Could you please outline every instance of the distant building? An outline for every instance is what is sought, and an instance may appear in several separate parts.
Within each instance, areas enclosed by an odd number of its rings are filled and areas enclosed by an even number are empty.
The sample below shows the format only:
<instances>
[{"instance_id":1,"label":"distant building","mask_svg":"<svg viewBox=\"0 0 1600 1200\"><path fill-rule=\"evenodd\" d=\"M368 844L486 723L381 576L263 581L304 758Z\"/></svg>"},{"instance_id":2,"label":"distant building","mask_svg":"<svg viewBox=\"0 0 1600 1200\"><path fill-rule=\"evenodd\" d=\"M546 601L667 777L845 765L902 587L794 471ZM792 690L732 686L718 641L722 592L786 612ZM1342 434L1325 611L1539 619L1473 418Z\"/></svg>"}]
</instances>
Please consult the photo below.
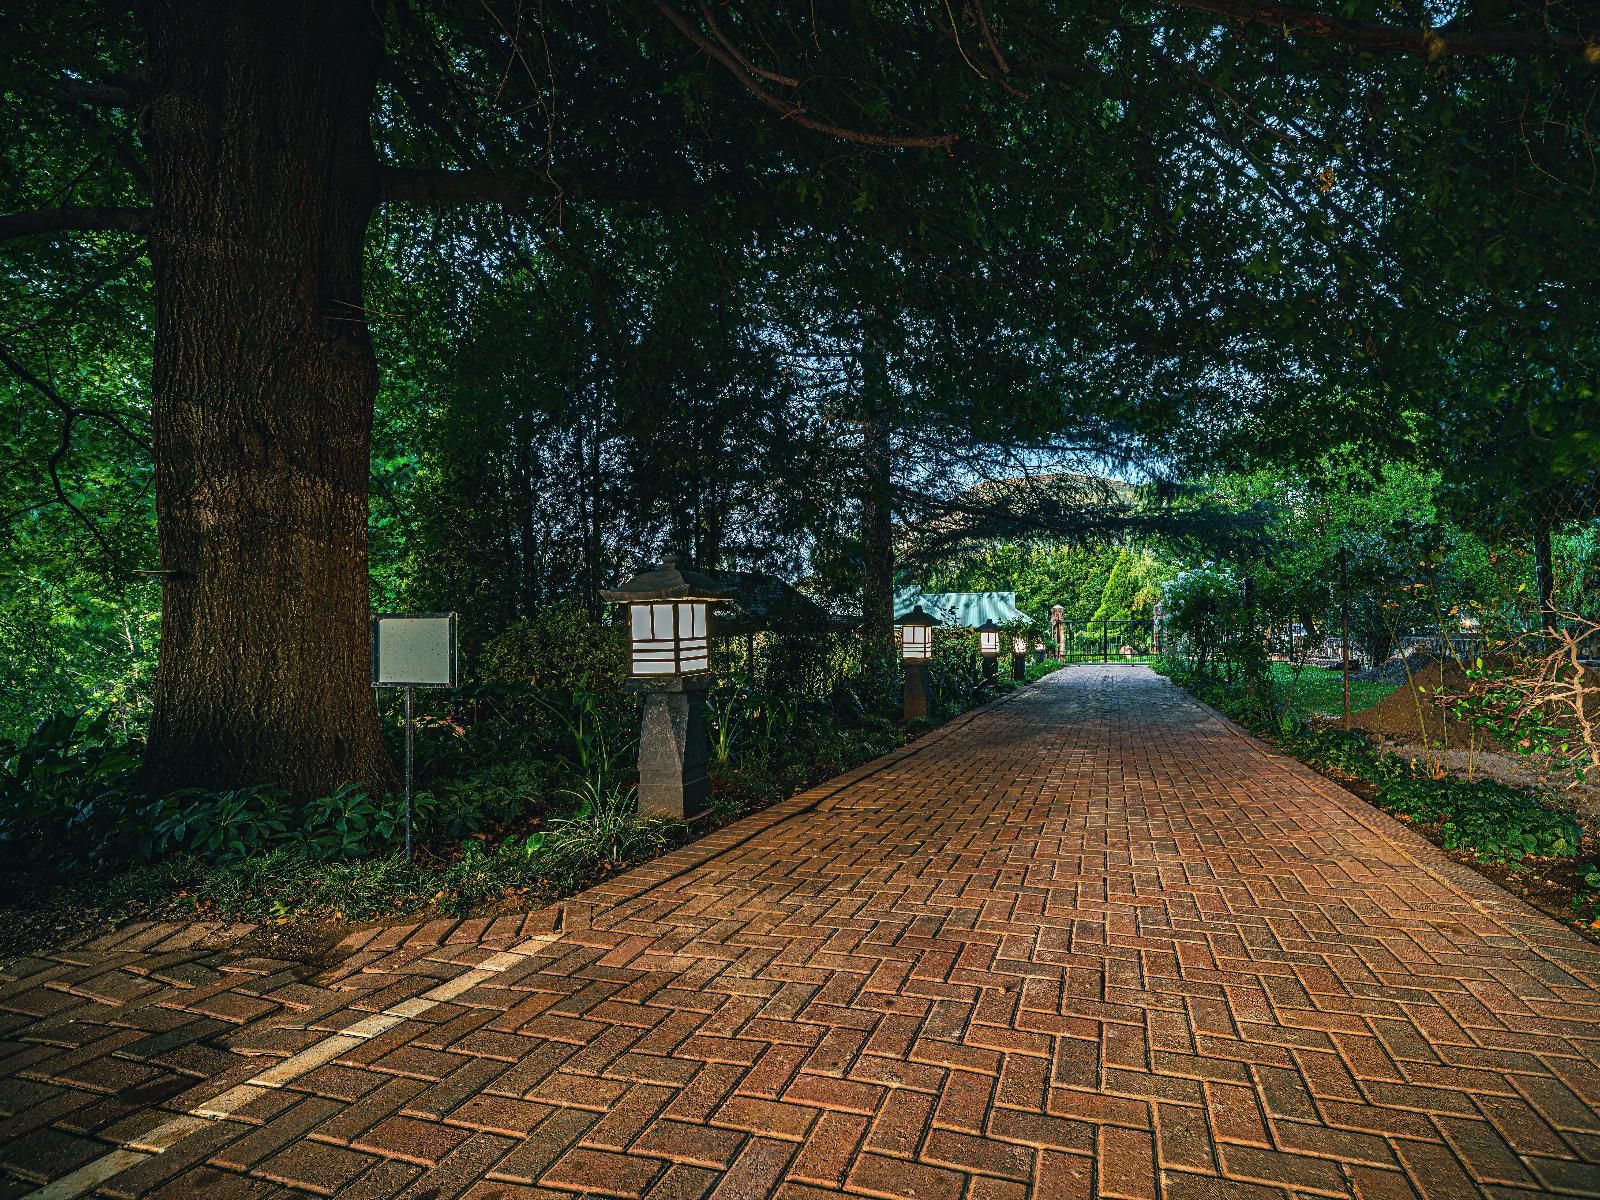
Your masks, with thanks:
<instances>
[{"instance_id":1,"label":"distant building","mask_svg":"<svg viewBox=\"0 0 1600 1200\"><path fill-rule=\"evenodd\" d=\"M896 621L909 613L917 605L947 626L975 628L989 619L1003 626L1019 622L1031 624L1032 620L1016 606L1014 591L928 593L913 587L904 587L895 589L894 612Z\"/></svg>"}]
</instances>

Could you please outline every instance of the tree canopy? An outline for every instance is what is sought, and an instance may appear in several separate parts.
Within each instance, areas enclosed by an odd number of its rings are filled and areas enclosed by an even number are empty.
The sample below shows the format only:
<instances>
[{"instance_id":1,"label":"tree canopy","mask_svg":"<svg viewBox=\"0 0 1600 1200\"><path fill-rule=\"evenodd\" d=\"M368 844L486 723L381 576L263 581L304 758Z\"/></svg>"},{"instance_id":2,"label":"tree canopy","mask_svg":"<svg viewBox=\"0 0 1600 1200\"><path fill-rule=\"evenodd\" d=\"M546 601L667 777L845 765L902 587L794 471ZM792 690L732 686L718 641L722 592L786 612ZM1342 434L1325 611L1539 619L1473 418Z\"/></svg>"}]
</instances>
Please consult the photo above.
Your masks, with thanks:
<instances>
[{"instance_id":1,"label":"tree canopy","mask_svg":"<svg viewBox=\"0 0 1600 1200\"><path fill-rule=\"evenodd\" d=\"M1123 474L1155 484L1215 467L1314 463L1331 447L1437 461L1465 510L1494 505L1512 534L1539 523L1515 496L1594 497L1597 247L1588 113L1599 77L1593 17L1583 5L1356 3L1324 8L1214 0L975 3L949 8L852 4L521 4L435 0L53 5L23 0L0 60L9 121L0 202L6 549L0 639L12 661L3 720L96 697L151 728L151 787L283 782L298 793L391 779L365 679L365 615L371 604L460 608L481 641L551 599L588 603L626 565L671 545L714 567L774 569L858 605L893 549L890 519L953 530L952 542L1209 534L1180 503L1124 503L1047 485L974 505L984 480Z\"/></svg>"}]
</instances>

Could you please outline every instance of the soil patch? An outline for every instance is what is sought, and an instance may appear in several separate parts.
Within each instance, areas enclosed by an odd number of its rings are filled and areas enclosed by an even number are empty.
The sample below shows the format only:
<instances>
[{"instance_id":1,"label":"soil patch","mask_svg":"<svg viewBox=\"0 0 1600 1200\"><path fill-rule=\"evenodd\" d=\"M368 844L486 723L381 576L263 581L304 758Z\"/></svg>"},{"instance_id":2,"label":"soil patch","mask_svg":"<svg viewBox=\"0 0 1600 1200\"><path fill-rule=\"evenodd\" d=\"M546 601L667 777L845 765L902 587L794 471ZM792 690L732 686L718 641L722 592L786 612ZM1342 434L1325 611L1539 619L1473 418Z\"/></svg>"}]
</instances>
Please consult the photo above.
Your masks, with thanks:
<instances>
[{"instance_id":1,"label":"soil patch","mask_svg":"<svg viewBox=\"0 0 1600 1200\"><path fill-rule=\"evenodd\" d=\"M1431 660L1414 672L1411 680L1370 708L1352 718L1352 727L1368 732L1381 739L1405 745L1447 746L1454 750L1489 749L1512 754L1512 748L1497 743L1478 727L1455 717L1448 701L1441 703L1441 695L1458 694L1467 689L1468 681L1461 665L1453 661L1441 662Z\"/></svg>"}]
</instances>

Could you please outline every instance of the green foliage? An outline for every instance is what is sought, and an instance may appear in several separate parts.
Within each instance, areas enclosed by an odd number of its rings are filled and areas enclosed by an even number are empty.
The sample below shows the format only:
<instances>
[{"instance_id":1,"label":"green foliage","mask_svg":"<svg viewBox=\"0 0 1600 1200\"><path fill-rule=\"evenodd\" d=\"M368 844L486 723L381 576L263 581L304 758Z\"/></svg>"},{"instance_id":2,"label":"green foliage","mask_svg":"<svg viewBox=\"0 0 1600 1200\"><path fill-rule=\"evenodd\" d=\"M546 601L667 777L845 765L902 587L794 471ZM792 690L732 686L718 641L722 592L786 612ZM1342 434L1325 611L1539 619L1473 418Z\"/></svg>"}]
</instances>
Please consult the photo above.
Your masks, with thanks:
<instances>
[{"instance_id":1,"label":"green foliage","mask_svg":"<svg viewBox=\"0 0 1600 1200\"><path fill-rule=\"evenodd\" d=\"M396 845L404 836L403 802L376 803L364 791L353 785L346 785L305 805L301 811L301 841L312 854L321 859L359 858ZM414 824L420 827L427 826L432 797L424 797L415 805Z\"/></svg>"},{"instance_id":2,"label":"green foliage","mask_svg":"<svg viewBox=\"0 0 1600 1200\"><path fill-rule=\"evenodd\" d=\"M1164 626L1169 645L1166 652L1187 658L1196 674L1203 676L1222 667L1230 678L1241 677L1259 685L1267 681L1267 662L1257 610L1247 601L1246 590L1233 571L1225 567L1208 565L1178 574L1163 590Z\"/></svg>"},{"instance_id":3,"label":"green foliage","mask_svg":"<svg viewBox=\"0 0 1600 1200\"><path fill-rule=\"evenodd\" d=\"M627 774L639 703L622 687L627 677L627 644L624 630L595 620L577 603L559 602L517 622L488 643L477 660L476 671L499 708L498 727L514 737L515 747L496 744L495 760L562 758L578 778L613 783Z\"/></svg>"},{"instance_id":4,"label":"green foliage","mask_svg":"<svg viewBox=\"0 0 1600 1200\"><path fill-rule=\"evenodd\" d=\"M617 789L587 781L564 793L577 804L573 815L549 822L549 835L535 835L542 840L526 844L530 852L542 852L574 866L581 874L615 869L655 857L684 838L685 831L681 824L639 816L634 789Z\"/></svg>"},{"instance_id":5,"label":"green foliage","mask_svg":"<svg viewBox=\"0 0 1600 1200\"><path fill-rule=\"evenodd\" d=\"M524 687L535 693L611 693L620 691L628 673L626 631L619 626L595 621L578 602L563 601L542 608L507 627L486 644L474 665L474 675L486 683Z\"/></svg>"},{"instance_id":6,"label":"green foliage","mask_svg":"<svg viewBox=\"0 0 1600 1200\"><path fill-rule=\"evenodd\" d=\"M964 711L980 700L983 678L978 636L973 629L938 627L933 630L933 656L927 667L930 689L930 711L941 719L947 719Z\"/></svg>"},{"instance_id":7,"label":"green foliage","mask_svg":"<svg viewBox=\"0 0 1600 1200\"><path fill-rule=\"evenodd\" d=\"M1348 612L1353 652L1371 663L1391 654L1397 634L1417 626L1454 627L1465 613L1488 618L1511 603L1524 574L1496 562L1487 544L1448 517L1439 504L1441 474L1404 462L1369 464L1347 453L1332 453L1300 470L1264 469L1215 481L1224 502L1248 506L1270 501L1275 511L1264 550L1229 565L1241 582L1248 578L1260 620L1281 630L1296 623L1304 628L1298 647L1338 634Z\"/></svg>"},{"instance_id":8,"label":"green foliage","mask_svg":"<svg viewBox=\"0 0 1600 1200\"><path fill-rule=\"evenodd\" d=\"M1543 758L1554 771L1566 771L1581 782L1593 765L1593 753L1575 727L1576 704L1583 704L1583 714L1590 715L1594 707L1583 687L1588 686L1585 665L1560 662L1554 666L1542 663L1517 669L1508 661L1486 665L1481 656L1465 669L1466 688L1458 693L1439 696L1455 715L1489 734L1500 745L1522 755ZM1555 703L1555 695L1570 697L1565 705Z\"/></svg>"},{"instance_id":9,"label":"green foliage","mask_svg":"<svg viewBox=\"0 0 1600 1200\"><path fill-rule=\"evenodd\" d=\"M49 716L18 742L0 743L0 861L12 857L30 859L95 858L107 853L117 846L128 825L138 761L136 750L112 732L110 714L91 715L81 710Z\"/></svg>"},{"instance_id":10,"label":"green foliage","mask_svg":"<svg viewBox=\"0 0 1600 1200\"><path fill-rule=\"evenodd\" d=\"M1049 629L1049 610L1057 602L1063 606L1067 620L1078 626L1088 621L1102 601L1107 580L1124 551L1116 545L1102 543L1082 546L1039 544L1000 543L988 546L955 564L930 572L928 591L1015 591L1018 607L1033 619L1035 629Z\"/></svg>"},{"instance_id":11,"label":"green foliage","mask_svg":"<svg viewBox=\"0 0 1600 1200\"><path fill-rule=\"evenodd\" d=\"M1091 628L1098 625L1125 626L1134 621L1148 620L1155 602L1160 596L1161 572L1154 557L1147 551L1123 547L1119 552L1096 607L1089 619Z\"/></svg>"},{"instance_id":12,"label":"green foliage","mask_svg":"<svg viewBox=\"0 0 1600 1200\"><path fill-rule=\"evenodd\" d=\"M1583 831L1571 814L1552 810L1531 793L1486 780L1470 782L1405 775L1381 783L1376 800L1386 810L1419 824L1438 826L1441 843L1446 849L1467 851L1484 860L1518 864L1525 857L1572 857L1578 850Z\"/></svg>"},{"instance_id":13,"label":"green foliage","mask_svg":"<svg viewBox=\"0 0 1600 1200\"><path fill-rule=\"evenodd\" d=\"M546 797L554 792L559 771L553 764L537 759L514 758L490 763L465 774L444 779L416 795L418 826L434 838L450 841L488 829L515 827L541 815Z\"/></svg>"},{"instance_id":14,"label":"green foliage","mask_svg":"<svg viewBox=\"0 0 1600 1200\"><path fill-rule=\"evenodd\" d=\"M778 749L780 741L789 736L798 716L799 705L793 697L770 694L757 688L748 672L737 675L714 689L706 698L706 713L712 761L727 766L738 749L753 757L770 758Z\"/></svg>"},{"instance_id":15,"label":"green foliage","mask_svg":"<svg viewBox=\"0 0 1600 1200\"><path fill-rule=\"evenodd\" d=\"M176 791L155 802L146 818L154 837L146 858L180 851L216 862L228 862L256 854L273 845L288 840L292 810L283 791L269 784L214 793L195 790ZM339 806L336 800L331 809L318 807L318 813L337 812Z\"/></svg>"}]
</instances>

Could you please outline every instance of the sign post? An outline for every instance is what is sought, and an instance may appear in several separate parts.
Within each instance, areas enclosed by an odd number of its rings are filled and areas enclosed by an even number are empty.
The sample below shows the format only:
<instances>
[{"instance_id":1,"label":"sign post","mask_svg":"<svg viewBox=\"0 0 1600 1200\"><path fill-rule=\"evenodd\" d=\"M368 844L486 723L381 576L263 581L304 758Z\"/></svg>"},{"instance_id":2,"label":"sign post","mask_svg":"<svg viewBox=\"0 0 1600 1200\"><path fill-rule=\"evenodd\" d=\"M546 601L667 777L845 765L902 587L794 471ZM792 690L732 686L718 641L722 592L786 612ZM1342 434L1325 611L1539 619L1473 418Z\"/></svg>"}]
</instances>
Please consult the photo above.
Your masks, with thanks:
<instances>
[{"instance_id":1,"label":"sign post","mask_svg":"<svg viewBox=\"0 0 1600 1200\"><path fill-rule=\"evenodd\" d=\"M371 618L371 654L373 687L400 687L404 694L405 750L404 756L405 854L408 861L413 857L414 741L413 692L418 687L455 689L458 685L458 665L456 647L456 622L454 613L425 614L377 614Z\"/></svg>"}]
</instances>

